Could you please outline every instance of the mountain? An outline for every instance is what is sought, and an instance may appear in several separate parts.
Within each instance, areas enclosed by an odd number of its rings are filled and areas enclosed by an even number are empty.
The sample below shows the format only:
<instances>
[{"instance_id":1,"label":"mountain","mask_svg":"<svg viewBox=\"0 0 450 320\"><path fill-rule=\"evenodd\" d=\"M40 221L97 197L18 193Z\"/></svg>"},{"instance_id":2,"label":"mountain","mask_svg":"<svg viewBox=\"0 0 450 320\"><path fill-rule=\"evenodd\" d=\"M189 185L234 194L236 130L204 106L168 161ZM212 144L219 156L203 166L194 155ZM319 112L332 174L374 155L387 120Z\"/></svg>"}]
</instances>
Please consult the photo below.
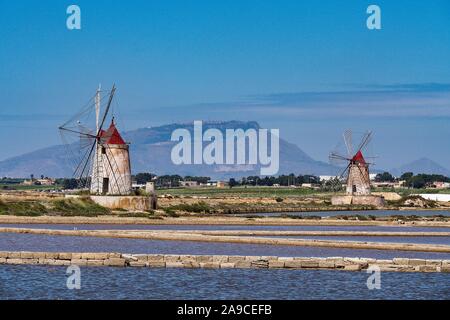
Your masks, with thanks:
<instances>
[{"instance_id":1,"label":"mountain","mask_svg":"<svg viewBox=\"0 0 450 320\"><path fill-rule=\"evenodd\" d=\"M393 169L389 172L397 177L406 172L413 172L414 174L418 174L422 173L427 174L439 174L444 175L450 177L450 171L441 165L427 158L423 158L416 160L402 166L398 168Z\"/></svg>"},{"instance_id":2,"label":"mountain","mask_svg":"<svg viewBox=\"0 0 450 320\"><path fill-rule=\"evenodd\" d=\"M259 165L174 165L171 160L171 148L178 143L170 141L172 132L177 129L186 129L193 133L193 123L186 124L170 124L157 127L143 128L123 133L125 140L130 142L130 154L133 173L144 172L151 172L159 175L169 174L208 176L214 179L227 179L231 177L239 178L243 176L260 175ZM57 145L8 159L0 162L0 176L17 177L29 177L31 173L37 176L43 175L53 177L72 177L73 170L68 161L65 145ZM336 174L336 168L324 162L314 160L297 146L280 138L280 166L278 174L286 174L290 173L324 175ZM218 129L224 134L226 129L260 129L258 122L227 121L225 122L203 122L203 131L212 128Z\"/></svg>"}]
</instances>

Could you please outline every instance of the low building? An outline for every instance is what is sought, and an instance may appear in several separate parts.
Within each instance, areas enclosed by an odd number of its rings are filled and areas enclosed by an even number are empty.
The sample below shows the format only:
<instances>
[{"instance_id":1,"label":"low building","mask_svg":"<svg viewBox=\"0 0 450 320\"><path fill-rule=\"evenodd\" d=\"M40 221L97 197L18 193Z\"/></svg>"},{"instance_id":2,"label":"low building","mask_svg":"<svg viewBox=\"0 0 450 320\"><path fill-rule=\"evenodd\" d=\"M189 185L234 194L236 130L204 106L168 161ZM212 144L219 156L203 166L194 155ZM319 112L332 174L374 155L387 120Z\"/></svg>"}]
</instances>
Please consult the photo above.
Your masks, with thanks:
<instances>
[{"instance_id":1,"label":"low building","mask_svg":"<svg viewBox=\"0 0 450 320\"><path fill-rule=\"evenodd\" d=\"M395 182L391 182L387 181L379 182L372 181L371 184L373 187L380 188L394 188L396 183Z\"/></svg>"},{"instance_id":2,"label":"low building","mask_svg":"<svg viewBox=\"0 0 450 320\"><path fill-rule=\"evenodd\" d=\"M208 181L207 184L207 186L213 187L222 188L228 185L228 183L223 181Z\"/></svg>"},{"instance_id":3,"label":"low building","mask_svg":"<svg viewBox=\"0 0 450 320\"><path fill-rule=\"evenodd\" d=\"M394 185L394 188L403 188L405 186L406 182L406 180L398 180L400 181L396 181Z\"/></svg>"},{"instance_id":4,"label":"low building","mask_svg":"<svg viewBox=\"0 0 450 320\"><path fill-rule=\"evenodd\" d=\"M199 186L199 185L198 181L181 181L179 182L181 187L195 187Z\"/></svg>"},{"instance_id":5,"label":"low building","mask_svg":"<svg viewBox=\"0 0 450 320\"><path fill-rule=\"evenodd\" d=\"M147 185L143 184L138 184L137 182L133 182L132 185L132 189L134 190L145 189L145 186Z\"/></svg>"},{"instance_id":6,"label":"low building","mask_svg":"<svg viewBox=\"0 0 450 320\"><path fill-rule=\"evenodd\" d=\"M402 180L398 181L388 181L378 182L372 181L371 184L373 187L378 188L394 188L396 189L403 188L406 181Z\"/></svg>"},{"instance_id":7,"label":"low building","mask_svg":"<svg viewBox=\"0 0 450 320\"><path fill-rule=\"evenodd\" d=\"M320 185L312 183L303 183L302 182L301 187L305 188L316 189L320 189Z\"/></svg>"},{"instance_id":8,"label":"low building","mask_svg":"<svg viewBox=\"0 0 450 320\"><path fill-rule=\"evenodd\" d=\"M50 178L40 178L42 179L25 180L23 181L23 185L38 185L47 186L51 186L56 184L55 180L54 180Z\"/></svg>"},{"instance_id":9,"label":"low building","mask_svg":"<svg viewBox=\"0 0 450 320\"><path fill-rule=\"evenodd\" d=\"M450 183L446 182L438 181L432 183L432 187L433 187L437 189L445 189L450 188Z\"/></svg>"}]
</instances>

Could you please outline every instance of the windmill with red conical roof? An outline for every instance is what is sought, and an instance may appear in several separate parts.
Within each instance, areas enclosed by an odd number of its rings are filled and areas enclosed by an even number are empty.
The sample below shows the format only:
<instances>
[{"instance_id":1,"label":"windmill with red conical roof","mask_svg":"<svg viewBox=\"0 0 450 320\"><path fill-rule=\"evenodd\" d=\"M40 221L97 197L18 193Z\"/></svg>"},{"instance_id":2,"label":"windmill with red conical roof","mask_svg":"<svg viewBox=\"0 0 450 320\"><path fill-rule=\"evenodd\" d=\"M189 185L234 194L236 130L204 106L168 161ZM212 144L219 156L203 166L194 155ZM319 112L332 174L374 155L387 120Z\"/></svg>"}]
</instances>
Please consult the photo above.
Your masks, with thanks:
<instances>
[{"instance_id":1,"label":"windmill with red conical roof","mask_svg":"<svg viewBox=\"0 0 450 320\"><path fill-rule=\"evenodd\" d=\"M79 181L82 188L89 189L91 194L102 195L129 195L132 191L131 173L129 151L129 145L124 141L117 128L113 117L111 118L109 128L105 130L103 129L110 116L111 105L115 92L115 85L111 90L105 93L99 88L94 97L90 100L85 108L59 128L62 137L71 155L70 156L74 164L74 176ZM91 129L92 119L87 120L92 114L95 109L95 129ZM107 97L105 107L103 113L101 113L102 105L102 94ZM68 141L68 136L76 137L76 141Z\"/></svg>"},{"instance_id":2,"label":"windmill with red conical roof","mask_svg":"<svg viewBox=\"0 0 450 320\"><path fill-rule=\"evenodd\" d=\"M364 133L358 146L354 152L352 142L353 138L352 130L346 130L343 135L346 152L346 156L342 152L336 151L331 152L329 158L333 164L342 164L346 165L339 178L341 179L346 177L346 191L348 195L370 195L370 185L369 166L371 163L367 162L363 154L370 142L373 134L369 131Z\"/></svg>"}]
</instances>

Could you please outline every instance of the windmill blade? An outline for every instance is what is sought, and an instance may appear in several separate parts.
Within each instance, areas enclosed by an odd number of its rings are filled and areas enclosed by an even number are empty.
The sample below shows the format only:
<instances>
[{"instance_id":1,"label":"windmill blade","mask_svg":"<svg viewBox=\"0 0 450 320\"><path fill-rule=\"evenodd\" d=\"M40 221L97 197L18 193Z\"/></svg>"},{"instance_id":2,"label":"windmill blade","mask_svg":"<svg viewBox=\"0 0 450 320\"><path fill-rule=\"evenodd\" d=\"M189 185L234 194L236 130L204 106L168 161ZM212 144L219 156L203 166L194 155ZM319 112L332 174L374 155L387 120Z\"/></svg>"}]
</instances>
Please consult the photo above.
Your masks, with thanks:
<instances>
[{"instance_id":1,"label":"windmill blade","mask_svg":"<svg viewBox=\"0 0 450 320\"><path fill-rule=\"evenodd\" d=\"M367 131L364 135L360 143L356 152L360 151L367 146L369 142L370 142L372 137L372 133L371 131Z\"/></svg>"},{"instance_id":2,"label":"windmill blade","mask_svg":"<svg viewBox=\"0 0 450 320\"><path fill-rule=\"evenodd\" d=\"M349 163L338 177L340 178L338 179L342 179L346 173L348 171L351 164L352 163Z\"/></svg>"},{"instance_id":3,"label":"windmill blade","mask_svg":"<svg viewBox=\"0 0 450 320\"><path fill-rule=\"evenodd\" d=\"M114 96L116 88L114 83L111 91L107 105L107 106L103 115L102 120L100 124L98 129L97 136L98 137L102 129L111 106L112 100Z\"/></svg>"},{"instance_id":4,"label":"windmill blade","mask_svg":"<svg viewBox=\"0 0 450 320\"><path fill-rule=\"evenodd\" d=\"M349 129L348 128L343 134L345 144L347 151L348 157L352 157L353 155L352 137L352 131Z\"/></svg>"},{"instance_id":5,"label":"windmill blade","mask_svg":"<svg viewBox=\"0 0 450 320\"><path fill-rule=\"evenodd\" d=\"M92 112L92 109L95 103L95 95L89 99L89 100L82 108L78 113L74 115L67 121L62 125L61 124L60 129L63 128L69 127L71 123L73 123L83 116Z\"/></svg>"},{"instance_id":6,"label":"windmill blade","mask_svg":"<svg viewBox=\"0 0 450 320\"><path fill-rule=\"evenodd\" d=\"M349 161L350 159L335 152L331 152L329 156L329 159L332 160L336 160Z\"/></svg>"},{"instance_id":7,"label":"windmill blade","mask_svg":"<svg viewBox=\"0 0 450 320\"><path fill-rule=\"evenodd\" d=\"M87 157L87 161L84 163L83 168L81 172L80 178L82 177L89 163L89 161L98 142L100 133L102 129L106 118L110 108L111 104L115 91L115 86L114 84L110 94L107 106L100 125L98 130L96 138L90 149L89 153Z\"/></svg>"},{"instance_id":8,"label":"windmill blade","mask_svg":"<svg viewBox=\"0 0 450 320\"><path fill-rule=\"evenodd\" d=\"M71 128L63 127L62 127L57 128L61 131L65 131L77 134L78 135L92 138L96 138L96 136L91 134L90 133L72 129Z\"/></svg>"}]
</instances>

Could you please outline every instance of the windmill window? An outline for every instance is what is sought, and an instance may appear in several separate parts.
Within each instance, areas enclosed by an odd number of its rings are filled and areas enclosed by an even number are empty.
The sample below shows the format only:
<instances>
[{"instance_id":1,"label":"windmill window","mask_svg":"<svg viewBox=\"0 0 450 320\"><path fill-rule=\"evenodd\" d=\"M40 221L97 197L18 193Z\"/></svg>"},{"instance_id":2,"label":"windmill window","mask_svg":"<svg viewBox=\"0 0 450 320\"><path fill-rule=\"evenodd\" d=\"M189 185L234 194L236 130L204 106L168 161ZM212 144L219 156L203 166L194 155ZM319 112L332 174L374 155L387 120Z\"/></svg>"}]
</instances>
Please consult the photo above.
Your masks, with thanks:
<instances>
[{"instance_id":1,"label":"windmill window","mask_svg":"<svg viewBox=\"0 0 450 320\"><path fill-rule=\"evenodd\" d=\"M353 185L352 188L352 192L355 192L353 193L357 192L357 188L356 185Z\"/></svg>"},{"instance_id":2,"label":"windmill window","mask_svg":"<svg viewBox=\"0 0 450 320\"><path fill-rule=\"evenodd\" d=\"M104 147L102 147L102 154L106 154L106 148Z\"/></svg>"}]
</instances>

